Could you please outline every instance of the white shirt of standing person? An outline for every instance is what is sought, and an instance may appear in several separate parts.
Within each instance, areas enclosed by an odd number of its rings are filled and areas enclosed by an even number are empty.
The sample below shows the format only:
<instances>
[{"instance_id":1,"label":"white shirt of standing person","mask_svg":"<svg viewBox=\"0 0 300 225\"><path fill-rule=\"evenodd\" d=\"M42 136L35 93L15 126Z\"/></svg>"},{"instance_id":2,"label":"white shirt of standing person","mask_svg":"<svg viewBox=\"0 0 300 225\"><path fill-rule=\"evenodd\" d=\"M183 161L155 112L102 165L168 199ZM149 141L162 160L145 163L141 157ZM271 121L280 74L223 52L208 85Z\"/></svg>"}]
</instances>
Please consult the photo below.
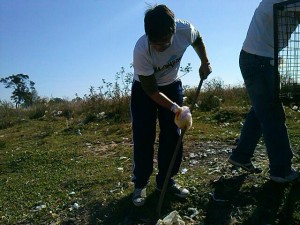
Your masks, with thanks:
<instances>
[{"instance_id":1,"label":"white shirt of standing person","mask_svg":"<svg viewBox=\"0 0 300 225\"><path fill-rule=\"evenodd\" d=\"M287 0L262 0L256 10L252 18L247 34L245 41L244 41L242 49L247 52L253 54L261 56L273 58L274 56L274 36L273 6L274 4L286 1ZM290 32L285 36L285 40L281 44L280 48L286 47L288 40L290 36L297 27L298 21L296 15L291 15L293 16L285 17L279 27L280 32L285 31ZM286 10L285 14L294 13L295 10L300 11L300 5L290 11ZM295 20L293 21L285 21L287 20Z\"/></svg>"},{"instance_id":2,"label":"white shirt of standing person","mask_svg":"<svg viewBox=\"0 0 300 225\"><path fill-rule=\"evenodd\" d=\"M180 67L180 63L183 55L189 45L190 46L196 39L197 35L197 31L193 25L186 21L180 20L175 20L176 26L176 30L172 38L172 42L170 46L165 51L161 52L155 51L149 44L148 39L146 35L141 36L135 45L133 58L134 62L134 80L140 81L138 75L149 76L154 74L157 82L157 86L162 86L167 85L172 83L178 79L178 71Z\"/></svg>"}]
</instances>

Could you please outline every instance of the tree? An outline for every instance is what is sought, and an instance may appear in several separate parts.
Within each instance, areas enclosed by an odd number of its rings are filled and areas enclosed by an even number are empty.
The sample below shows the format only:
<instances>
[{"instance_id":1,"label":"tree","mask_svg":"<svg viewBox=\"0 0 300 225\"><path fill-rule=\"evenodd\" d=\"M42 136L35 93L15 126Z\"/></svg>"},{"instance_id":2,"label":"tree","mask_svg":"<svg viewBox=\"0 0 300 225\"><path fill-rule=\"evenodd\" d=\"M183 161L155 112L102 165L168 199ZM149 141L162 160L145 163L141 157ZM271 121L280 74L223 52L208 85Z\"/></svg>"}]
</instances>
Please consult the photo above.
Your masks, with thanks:
<instances>
[{"instance_id":1,"label":"tree","mask_svg":"<svg viewBox=\"0 0 300 225\"><path fill-rule=\"evenodd\" d=\"M6 89L7 88L12 88L14 89L12 93L11 98L15 104L16 108L18 108L22 103L26 106L28 106L32 104L34 99L35 96L36 98L37 93L34 86L35 84L33 81L29 80L29 76L25 74L15 74L17 75L12 75L8 77L0 79L0 82L4 84Z\"/></svg>"}]
</instances>

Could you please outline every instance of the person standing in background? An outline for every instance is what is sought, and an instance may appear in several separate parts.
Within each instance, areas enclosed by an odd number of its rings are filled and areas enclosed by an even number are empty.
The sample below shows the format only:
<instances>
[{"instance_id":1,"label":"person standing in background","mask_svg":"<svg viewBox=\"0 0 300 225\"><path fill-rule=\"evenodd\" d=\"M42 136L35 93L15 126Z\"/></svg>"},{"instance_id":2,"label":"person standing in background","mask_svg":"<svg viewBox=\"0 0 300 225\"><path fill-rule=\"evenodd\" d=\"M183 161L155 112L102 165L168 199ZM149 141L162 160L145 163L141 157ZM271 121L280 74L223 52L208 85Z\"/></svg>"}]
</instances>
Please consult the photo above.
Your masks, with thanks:
<instances>
[{"instance_id":1,"label":"person standing in background","mask_svg":"<svg viewBox=\"0 0 300 225\"><path fill-rule=\"evenodd\" d=\"M269 160L269 176L271 180L281 183L289 182L295 180L300 175L292 167L291 161L293 156L285 122L285 113L281 102L276 94L276 78L277 74L274 73L274 49L273 14L273 5L285 0L262 0L256 10L251 21L240 55L239 62L240 68L251 103L251 107L242 128L239 140L236 147L229 158L228 162L249 172L254 172L259 171L253 165L251 161L256 147L261 137L263 136Z\"/></svg>"}]
</instances>

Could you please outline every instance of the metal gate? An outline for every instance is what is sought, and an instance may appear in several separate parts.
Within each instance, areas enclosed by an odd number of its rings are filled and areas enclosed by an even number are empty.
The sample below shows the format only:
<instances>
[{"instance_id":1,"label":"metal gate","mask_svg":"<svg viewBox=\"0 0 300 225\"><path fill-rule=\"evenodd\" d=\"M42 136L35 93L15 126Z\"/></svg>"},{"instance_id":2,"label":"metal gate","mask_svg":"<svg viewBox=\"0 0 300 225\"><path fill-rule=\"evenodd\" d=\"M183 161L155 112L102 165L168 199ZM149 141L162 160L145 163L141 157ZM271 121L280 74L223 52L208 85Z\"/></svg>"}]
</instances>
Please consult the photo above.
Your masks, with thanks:
<instances>
[{"instance_id":1,"label":"metal gate","mask_svg":"<svg viewBox=\"0 0 300 225\"><path fill-rule=\"evenodd\" d=\"M275 72L277 80L277 95L282 102L287 105L300 105L300 26L298 25L300 22L300 0L290 0L284 2L278 3L273 5L274 31L274 64Z\"/></svg>"}]
</instances>

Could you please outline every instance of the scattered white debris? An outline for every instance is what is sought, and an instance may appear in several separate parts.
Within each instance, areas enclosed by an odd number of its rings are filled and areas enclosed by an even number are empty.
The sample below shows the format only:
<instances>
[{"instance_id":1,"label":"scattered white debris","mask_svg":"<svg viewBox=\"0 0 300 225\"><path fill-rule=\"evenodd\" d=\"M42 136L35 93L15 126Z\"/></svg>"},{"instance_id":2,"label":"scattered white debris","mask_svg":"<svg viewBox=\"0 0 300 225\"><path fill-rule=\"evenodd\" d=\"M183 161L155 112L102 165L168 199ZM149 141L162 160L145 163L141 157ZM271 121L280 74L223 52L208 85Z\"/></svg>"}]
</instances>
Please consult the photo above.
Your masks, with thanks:
<instances>
[{"instance_id":1,"label":"scattered white debris","mask_svg":"<svg viewBox=\"0 0 300 225\"><path fill-rule=\"evenodd\" d=\"M156 224L157 225L185 225L185 223L182 219L177 211L174 211L172 212L162 220L158 220Z\"/></svg>"},{"instance_id":2,"label":"scattered white debris","mask_svg":"<svg viewBox=\"0 0 300 225\"><path fill-rule=\"evenodd\" d=\"M189 169L183 168L181 170L181 174L185 174L188 170Z\"/></svg>"},{"instance_id":3,"label":"scattered white debris","mask_svg":"<svg viewBox=\"0 0 300 225\"><path fill-rule=\"evenodd\" d=\"M87 143L84 144L88 147L92 147L92 143L87 142ZM79 131L80 133L80 130Z\"/></svg>"},{"instance_id":4,"label":"scattered white debris","mask_svg":"<svg viewBox=\"0 0 300 225\"><path fill-rule=\"evenodd\" d=\"M60 110L56 110L52 111L51 115L52 113L52 116L57 117L61 116L63 112Z\"/></svg>"},{"instance_id":5,"label":"scattered white debris","mask_svg":"<svg viewBox=\"0 0 300 225\"><path fill-rule=\"evenodd\" d=\"M43 205L39 205L34 208L37 210L41 210L47 207L46 206L45 204L41 204Z\"/></svg>"},{"instance_id":6,"label":"scattered white debris","mask_svg":"<svg viewBox=\"0 0 300 225\"><path fill-rule=\"evenodd\" d=\"M196 165L198 162L197 160L190 160L189 162L190 166Z\"/></svg>"},{"instance_id":7,"label":"scattered white debris","mask_svg":"<svg viewBox=\"0 0 300 225\"><path fill-rule=\"evenodd\" d=\"M191 158L195 158L196 156L196 154L194 153L190 153L189 157Z\"/></svg>"},{"instance_id":8,"label":"scattered white debris","mask_svg":"<svg viewBox=\"0 0 300 225\"><path fill-rule=\"evenodd\" d=\"M118 182L117 187L116 185L115 189L111 189L110 192L110 193L119 192L119 193L123 193L124 189L122 186L122 183L120 182Z\"/></svg>"},{"instance_id":9,"label":"scattered white debris","mask_svg":"<svg viewBox=\"0 0 300 225\"><path fill-rule=\"evenodd\" d=\"M68 194L71 195L75 195L75 193L76 192L72 191Z\"/></svg>"},{"instance_id":10,"label":"scattered white debris","mask_svg":"<svg viewBox=\"0 0 300 225\"><path fill-rule=\"evenodd\" d=\"M98 113L97 116L99 119L102 119L106 117L105 112L100 112L102 113Z\"/></svg>"},{"instance_id":11,"label":"scattered white debris","mask_svg":"<svg viewBox=\"0 0 300 225\"><path fill-rule=\"evenodd\" d=\"M198 212L197 208L188 208L188 212L192 213L190 217L191 218L192 218L198 215L199 214L199 210Z\"/></svg>"},{"instance_id":12,"label":"scattered white debris","mask_svg":"<svg viewBox=\"0 0 300 225\"><path fill-rule=\"evenodd\" d=\"M73 209L78 209L79 208L79 204L78 203L74 203L72 206Z\"/></svg>"},{"instance_id":13,"label":"scattered white debris","mask_svg":"<svg viewBox=\"0 0 300 225\"><path fill-rule=\"evenodd\" d=\"M122 167L118 167L117 170L123 172L124 169Z\"/></svg>"}]
</instances>

